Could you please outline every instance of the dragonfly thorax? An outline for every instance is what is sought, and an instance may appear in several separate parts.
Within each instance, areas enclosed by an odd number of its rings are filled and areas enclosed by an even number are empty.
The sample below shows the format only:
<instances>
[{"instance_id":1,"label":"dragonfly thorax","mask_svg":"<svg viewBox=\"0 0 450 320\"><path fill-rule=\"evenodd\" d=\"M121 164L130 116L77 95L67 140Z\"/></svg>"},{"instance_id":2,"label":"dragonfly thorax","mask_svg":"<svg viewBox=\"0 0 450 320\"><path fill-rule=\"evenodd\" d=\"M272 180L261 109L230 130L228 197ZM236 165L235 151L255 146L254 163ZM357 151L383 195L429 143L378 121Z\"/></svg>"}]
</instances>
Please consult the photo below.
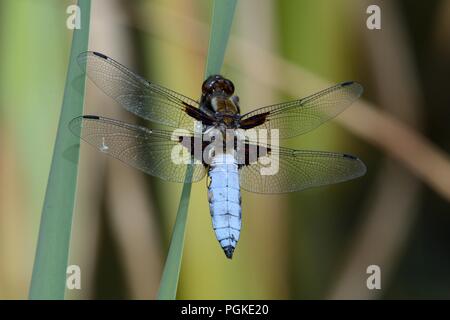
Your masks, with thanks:
<instances>
[{"instance_id":1,"label":"dragonfly thorax","mask_svg":"<svg viewBox=\"0 0 450 320\"><path fill-rule=\"evenodd\" d=\"M219 112L215 112L215 126L220 129L222 130L229 129L235 129L239 127L240 116L237 114L232 114Z\"/></svg>"}]
</instances>

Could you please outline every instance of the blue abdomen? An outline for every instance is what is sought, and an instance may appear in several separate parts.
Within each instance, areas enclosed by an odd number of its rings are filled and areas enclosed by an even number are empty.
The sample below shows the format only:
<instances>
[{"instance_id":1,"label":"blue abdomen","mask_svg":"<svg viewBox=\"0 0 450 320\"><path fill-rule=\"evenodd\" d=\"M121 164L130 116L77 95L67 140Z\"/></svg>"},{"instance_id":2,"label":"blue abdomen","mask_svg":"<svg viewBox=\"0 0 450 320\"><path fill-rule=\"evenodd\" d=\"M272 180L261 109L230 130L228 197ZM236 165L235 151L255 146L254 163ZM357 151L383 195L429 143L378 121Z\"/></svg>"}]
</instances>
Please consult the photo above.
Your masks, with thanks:
<instances>
[{"instance_id":1,"label":"blue abdomen","mask_svg":"<svg viewBox=\"0 0 450 320\"><path fill-rule=\"evenodd\" d=\"M210 169L208 173L210 181L208 187L208 196L213 227L217 238L227 257L231 259L235 248L239 239L241 227L241 198L240 194L238 166L233 156L229 154L222 154L214 157L211 164Z\"/></svg>"}]
</instances>

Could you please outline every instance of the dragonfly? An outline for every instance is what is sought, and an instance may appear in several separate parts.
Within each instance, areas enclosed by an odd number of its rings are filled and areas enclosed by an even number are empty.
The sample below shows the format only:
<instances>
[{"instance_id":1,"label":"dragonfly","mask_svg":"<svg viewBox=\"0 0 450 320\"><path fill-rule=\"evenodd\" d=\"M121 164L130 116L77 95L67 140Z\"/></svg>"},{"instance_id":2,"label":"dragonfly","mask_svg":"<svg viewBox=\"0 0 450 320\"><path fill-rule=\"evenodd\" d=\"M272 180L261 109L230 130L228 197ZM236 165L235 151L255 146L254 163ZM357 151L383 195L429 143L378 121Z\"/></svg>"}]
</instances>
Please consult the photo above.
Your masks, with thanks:
<instances>
[{"instance_id":1,"label":"dragonfly","mask_svg":"<svg viewBox=\"0 0 450 320\"><path fill-rule=\"evenodd\" d=\"M277 139L291 138L309 132L336 116L349 106L362 94L363 88L359 83L351 81L343 82L301 99L258 108L241 115L239 97L234 94L235 88L233 82L220 75L211 75L202 83L200 100L195 100L147 80L111 58L101 53L90 51L79 55L77 59L79 64L94 84L128 111L147 121L162 125L166 129L151 129L146 126L132 124L96 115L84 115L73 119L69 125L70 130L98 150L148 174L170 182L187 183L197 182L207 176L207 192L214 233L227 258L231 259L240 236L241 226L241 189L251 192L265 194L287 193L342 182L362 176L366 173L366 166L358 157L344 153L298 150L280 147Z\"/></svg>"}]
</instances>

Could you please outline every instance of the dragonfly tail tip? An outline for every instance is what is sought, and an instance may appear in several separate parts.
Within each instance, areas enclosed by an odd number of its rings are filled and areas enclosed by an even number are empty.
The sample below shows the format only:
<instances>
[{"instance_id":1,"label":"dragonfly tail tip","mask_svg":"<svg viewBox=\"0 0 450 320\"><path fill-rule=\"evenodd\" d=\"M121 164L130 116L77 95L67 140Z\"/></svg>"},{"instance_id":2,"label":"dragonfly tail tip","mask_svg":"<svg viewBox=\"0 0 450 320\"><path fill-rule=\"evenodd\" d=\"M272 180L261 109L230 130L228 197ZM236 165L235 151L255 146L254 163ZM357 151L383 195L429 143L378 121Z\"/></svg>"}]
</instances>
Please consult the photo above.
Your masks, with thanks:
<instances>
[{"instance_id":1,"label":"dragonfly tail tip","mask_svg":"<svg viewBox=\"0 0 450 320\"><path fill-rule=\"evenodd\" d=\"M228 259L232 259L233 253L235 248L230 245L223 248L225 254Z\"/></svg>"}]
</instances>

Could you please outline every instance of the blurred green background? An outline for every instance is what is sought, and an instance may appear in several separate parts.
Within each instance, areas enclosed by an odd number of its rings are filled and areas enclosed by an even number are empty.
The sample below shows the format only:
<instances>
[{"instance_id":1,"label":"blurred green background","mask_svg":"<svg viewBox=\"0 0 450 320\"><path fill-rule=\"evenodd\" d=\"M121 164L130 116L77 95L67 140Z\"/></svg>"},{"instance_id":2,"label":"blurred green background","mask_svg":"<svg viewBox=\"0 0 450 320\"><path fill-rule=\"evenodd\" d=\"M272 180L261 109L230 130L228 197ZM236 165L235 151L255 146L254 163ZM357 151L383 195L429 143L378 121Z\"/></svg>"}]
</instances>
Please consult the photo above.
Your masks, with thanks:
<instances>
[{"instance_id":1,"label":"blurred green background","mask_svg":"<svg viewBox=\"0 0 450 320\"><path fill-rule=\"evenodd\" d=\"M311 94L337 82L355 79L366 87L362 99L337 119L306 135L283 142L286 147L347 152L360 156L368 166L367 175L355 181L286 195L259 195L243 192L243 229L233 260L226 259L213 233L204 181L193 185L178 299L338 299L450 298L450 132L448 124L450 119L450 1L270 0L239 0L223 72L234 81L244 112L266 105ZM51 0L0 0L0 299L27 299L41 213L63 93L72 33L66 28L67 8L73 1ZM80 171L69 264L80 265L82 273L82 290L66 290L69 299L121 298L153 299L156 295L182 186L157 180L96 152L92 147L81 145ZM204 71L212 0L92 0L90 49L107 54L152 81L197 99ZM130 122L139 122L88 81L85 113L102 115ZM371 3L381 6L381 30L368 30L366 9ZM366 268L374 264L381 267L382 290L368 290Z\"/></svg>"}]
</instances>

